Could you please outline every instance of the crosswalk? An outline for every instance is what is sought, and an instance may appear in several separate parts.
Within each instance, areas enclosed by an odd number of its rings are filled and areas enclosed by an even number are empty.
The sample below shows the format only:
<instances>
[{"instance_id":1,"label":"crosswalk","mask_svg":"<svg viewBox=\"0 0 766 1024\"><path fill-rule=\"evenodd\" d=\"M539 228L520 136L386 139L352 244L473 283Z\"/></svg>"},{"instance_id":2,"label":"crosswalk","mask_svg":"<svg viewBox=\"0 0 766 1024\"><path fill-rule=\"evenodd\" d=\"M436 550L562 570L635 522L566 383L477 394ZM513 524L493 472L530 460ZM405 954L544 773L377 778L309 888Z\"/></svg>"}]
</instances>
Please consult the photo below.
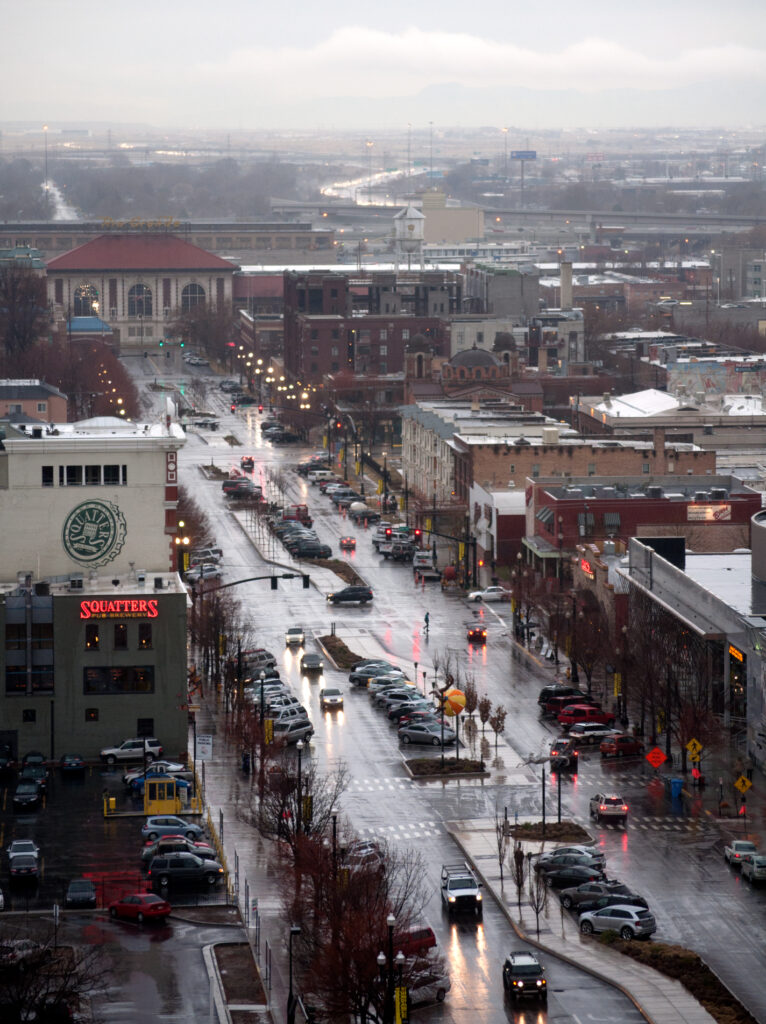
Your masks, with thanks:
<instances>
[{"instance_id":1,"label":"crosswalk","mask_svg":"<svg viewBox=\"0 0 766 1024\"><path fill-rule=\"evenodd\" d=\"M399 841L439 836L446 834L444 826L440 821L422 821L414 823L402 823L394 825L383 825L375 827L357 829L359 834L371 836L389 841Z\"/></svg>"},{"instance_id":2,"label":"crosswalk","mask_svg":"<svg viewBox=\"0 0 766 1024\"><path fill-rule=\"evenodd\" d=\"M404 777L381 777L377 778L371 778L353 779L348 786L348 791L355 792L372 792L389 791L407 789L411 788L414 780Z\"/></svg>"},{"instance_id":3,"label":"crosswalk","mask_svg":"<svg viewBox=\"0 0 766 1024\"><path fill-rule=\"evenodd\" d=\"M713 830L716 826L716 821L712 818L706 816L694 817L684 817L671 815L663 816L641 816L635 815L628 818L628 830L638 830L648 832L683 832L692 833ZM606 823L597 826L583 818L580 823L591 829L620 832L624 830L622 825Z\"/></svg>"}]
</instances>

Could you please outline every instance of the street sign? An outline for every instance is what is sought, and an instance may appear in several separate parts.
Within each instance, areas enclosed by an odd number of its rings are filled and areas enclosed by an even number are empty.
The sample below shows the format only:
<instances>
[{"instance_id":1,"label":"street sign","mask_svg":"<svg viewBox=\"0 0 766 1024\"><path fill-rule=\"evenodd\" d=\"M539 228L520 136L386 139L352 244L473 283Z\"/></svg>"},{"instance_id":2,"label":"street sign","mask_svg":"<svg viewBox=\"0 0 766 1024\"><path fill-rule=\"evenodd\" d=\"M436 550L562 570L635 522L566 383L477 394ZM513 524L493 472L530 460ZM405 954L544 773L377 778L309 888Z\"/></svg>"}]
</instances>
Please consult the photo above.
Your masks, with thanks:
<instances>
[{"instance_id":1,"label":"street sign","mask_svg":"<svg viewBox=\"0 0 766 1024\"><path fill-rule=\"evenodd\" d=\"M699 754L690 754L689 756L689 760L693 763L699 763L701 759Z\"/></svg>"},{"instance_id":2,"label":"street sign","mask_svg":"<svg viewBox=\"0 0 766 1024\"><path fill-rule=\"evenodd\" d=\"M702 745L696 738L692 738L686 743L686 748L693 757L699 755L702 749Z\"/></svg>"},{"instance_id":3,"label":"street sign","mask_svg":"<svg viewBox=\"0 0 766 1024\"><path fill-rule=\"evenodd\" d=\"M213 738L212 734L197 734L196 739L197 760L206 761L212 760Z\"/></svg>"},{"instance_id":4,"label":"street sign","mask_svg":"<svg viewBox=\"0 0 766 1024\"><path fill-rule=\"evenodd\" d=\"M743 775L741 775L734 783L735 787L739 790L740 793L744 795L752 786L752 782Z\"/></svg>"},{"instance_id":5,"label":"street sign","mask_svg":"<svg viewBox=\"0 0 766 1024\"><path fill-rule=\"evenodd\" d=\"M700 769L695 767L696 768L693 768L691 773L693 778L697 780L701 778L701 774Z\"/></svg>"},{"instance_id":6,"label":"street sign","mask_svg":"<svg viewBox=\"0 0 766 1024\"><path fill-rule=\"evenodd\" d=\"M660 767L667 759L666 755L659 747L655 747L646 754L646 758L650 765L656 769Z\"/></svg>"},{"instance_id":7,"label":"street sign","mask_svg":"<svg viewBox=\"0 0 766 1024\"><path fill-rule=\"evenodd\" d=\"M535 160L537 156L536 151L530 150L512 150L510 154L511 159L518 160Z\"/></svg>"}]
</instances>

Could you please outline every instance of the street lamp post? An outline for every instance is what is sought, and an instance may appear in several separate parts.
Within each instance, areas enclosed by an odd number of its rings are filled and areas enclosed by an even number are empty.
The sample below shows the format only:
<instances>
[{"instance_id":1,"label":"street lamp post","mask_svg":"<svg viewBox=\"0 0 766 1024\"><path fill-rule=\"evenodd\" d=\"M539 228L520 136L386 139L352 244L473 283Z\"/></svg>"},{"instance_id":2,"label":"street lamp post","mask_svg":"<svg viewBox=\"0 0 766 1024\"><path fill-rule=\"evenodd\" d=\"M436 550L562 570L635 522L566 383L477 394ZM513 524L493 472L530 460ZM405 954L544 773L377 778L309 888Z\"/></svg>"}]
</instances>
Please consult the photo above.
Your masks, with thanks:
<instances>
[{"instance_id":1,"label":"street lamp post","mask_svg":"<svg viewBox=\"0 0 766 1024\"><path fill-rule=\"evenodd\" d=\"M572 609L571 619L572 621L572 627L570 653L571 672L570 677L572 684L579 684L579 673L577 663L577 625L576 627L577 612L576 593L573 591L571 595Z\"/></svg>"},{"instance_id":2,"label":"street lamp post","mask_svg":"<svg viewBox=\"0 0 766 1024\"><path fill-rule=\"evenodd\" d=\"M294 995L293 984L293 941L294 937L301 934L301 928L295 925L291 925L289 935L289 988L287 1004L287 1024L294 1024L295 1018L296 1005L297 1001Z\"/></svg>"},{"instance_id":3,"label":"street lamp post","mask_svg":"<svg viewBox=\"0 0 766 1024\"><path fill-rule=\"evenodd\" d=\"M387 452L383 451L383 484L384 488L383 501L383 506L385 512L388 504L388 492L387 469Z\"/></svg>"},{"instance_id":4,"label":"street lamp post","mask_svg":"<svg viewBox=\"0 0 766 1024\"><path fill-rule=\"evenodd\" d=\"M332 873L334 882L337 878L337 820L339 812L337 808L333 807L331 811L332 825Z\"/></svg>"},{"instance_id":5,"label":"street lamp post","mask_svg":"<svg viewBox=\"0 0 766 1024\"><path fill-rule=\"evenodd\" d=\"M298 756L297 787L297 836L302 832L302 754L304 747L304 742L300 739L296 745Z\"/></svg>"},{"instance_id":6,"label":"street lamp post","mask_svg":"<svg viewBox=\"0 0 766 1024\"><path fill-rule=\"evenodd\" d=\"M394 944L393 940L394 928L396 920L394 914L389 914L386 920L388 931L388 949L385 999L383 1019L383 1024L394 1024Z\"/></svg>"}]
</instances>

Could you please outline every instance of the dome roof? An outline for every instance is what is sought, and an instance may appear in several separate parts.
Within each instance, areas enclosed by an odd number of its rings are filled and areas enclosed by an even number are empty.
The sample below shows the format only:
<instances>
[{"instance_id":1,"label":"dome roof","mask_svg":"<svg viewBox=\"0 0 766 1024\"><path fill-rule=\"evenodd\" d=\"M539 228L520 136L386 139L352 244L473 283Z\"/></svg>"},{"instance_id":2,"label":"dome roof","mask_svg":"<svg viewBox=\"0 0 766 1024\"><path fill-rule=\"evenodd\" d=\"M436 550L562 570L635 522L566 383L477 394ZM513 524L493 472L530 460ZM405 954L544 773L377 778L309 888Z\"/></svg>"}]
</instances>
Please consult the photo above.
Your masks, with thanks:
<instances>
[{"instance_id":1,"label":"dome roof","mask_svg":"<svg viewBox=\"0 0 766 1024\"><path fill-rule=\"evenodd\" d=\"M457 354L450 361L450 365L454 367L479 368L499 367L500 363L492 353L478 348L474 345L470 350L464 351Z\"/></svg>"},{"instance_id":2,"label":"dome roof","mask_svg":"<svg viewBox=\"0 0 766 1024\"><path fill-rule=\"evenodd\" d=\"M406 346L406 351L415 352L429 352L433 346L433 340L428 338L422 334L418 333L411 337Z\"/></svg>"}]
</instances>

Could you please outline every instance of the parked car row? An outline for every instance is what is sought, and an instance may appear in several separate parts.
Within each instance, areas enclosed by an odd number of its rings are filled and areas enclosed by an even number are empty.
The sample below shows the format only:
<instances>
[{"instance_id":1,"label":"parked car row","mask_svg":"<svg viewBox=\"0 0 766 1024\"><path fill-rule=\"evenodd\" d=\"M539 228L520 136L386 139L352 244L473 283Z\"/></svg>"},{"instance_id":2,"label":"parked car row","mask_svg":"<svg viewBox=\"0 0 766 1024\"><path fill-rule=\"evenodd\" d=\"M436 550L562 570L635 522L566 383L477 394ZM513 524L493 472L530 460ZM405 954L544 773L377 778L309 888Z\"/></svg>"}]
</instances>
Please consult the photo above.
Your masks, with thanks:
<instances>
[{"instance_id":1,"label":"parked car row","mask_svg":"<svg viewBox=\"0 0 766 1024\"><path fill-rule=\"evenodd\" d=\"M760 854L757 847L752 841L744 840L732 840L724 847L724 860L733 868L739 868L741 872L741 877L746 880L752 885L759 882L766 881L766 856Z\"/></svg>"},{"instance_id":2,"label":"parked car row","mask_svg":"<svg viewBox=\"0 0 766 1024\"><path fill-rule=\"evenodd\" d=\"M399 740L404 744L417 743L438 746L452 744L456 739L456 733L443 719L430 697L420 692L415 684L407 679L403 672L391 663L383 660L370 660L353 665L348 680L353 687L367 690L373 706L385 712L390 722L397 726Z\"/></svg>"},{"instance_id":3,"label":"parked car row","mask_svg":"<svg viewBox=\"0 0 766 1024\"><path fill-rule=\"evenodd\" d=\"M535 864L535 870L543 875L546 885L560 890L559 897L563 908L577 916L580 930L584 935L614 930L624 939L649 937L656 929L656 922L645 899L617 879L607 879L605 857L601 851L587 845L574 845L557 848L541 856Z\"/></svg>"},{"instance_id":4,"label":"parked car row","mask_svg":"<svg viewBox=\"0 0 766 1024\"><path fill-rule=\"evenodd\" d=\"M257 713L263 712L264 716L272 721L274 740L288 745L302 740L306 742L313 734L314 730L307 711L286 683L277 678L247 680L244 692L244 698ZM310 655L303 655L305 660Z\"/></svg>"},{"instance_id":5,"label":"parked car row","mask_svg":"<svg viewBox=\"0 0 766 1024\"><path fill-rule=\"evenodd\" d=\"M270 526L272 533L279 538L286 549L295 559L326 559L332 557L332 550L330 546L321 542L315 531L311 528L312 522L305 505L293 505L282 511L281 517L270 520Z\"/></svg>"},{"instance_id":6,"label":"parked car row","mask_svg":"<svg viewBox=\"0 0 766 1024\"><path fill-rule=\"evenodd\" d=\"M17 765L12 748L7 744L1 744L0 749L0 776L6 779L15 779L15 786L12 797L12 805L14 812L21 813L39 808L47 794L51 775L50 769L44 754L38 751L28 751ZM59 769L63 777L84 773L87 764L80 755L65 752L58 760Z\"/></svg>"}]
</instances>

